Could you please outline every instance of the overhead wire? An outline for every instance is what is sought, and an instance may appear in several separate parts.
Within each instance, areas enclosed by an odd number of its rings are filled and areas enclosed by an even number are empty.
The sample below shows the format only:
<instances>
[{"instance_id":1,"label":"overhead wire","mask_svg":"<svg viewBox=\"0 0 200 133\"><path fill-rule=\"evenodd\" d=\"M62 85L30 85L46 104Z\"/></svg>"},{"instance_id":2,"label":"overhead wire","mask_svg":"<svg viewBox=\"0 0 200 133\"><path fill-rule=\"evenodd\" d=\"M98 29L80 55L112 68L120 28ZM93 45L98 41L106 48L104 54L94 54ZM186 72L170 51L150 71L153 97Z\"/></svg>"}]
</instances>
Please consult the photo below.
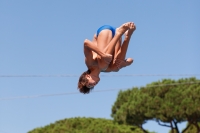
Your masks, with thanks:
<instances>
[{"instance_id":1,"label":"overhead wire","mask_svg":"<svg viewBox=\"0 0 200 133\"><path fill-rule=\"evenodd\" d=\"M67 95L80 94L80 92L76 92L78 91L74 92L66 92L62 93L46 94L32 95L26 96L22 96L10 97L0 98L0 101L6 100L10 100L23 99L34 98L47 97L56 96ZM168 86L179 85L194 84L200 84L200 80L199 82L194 82L178 83L164 84L152 85L144 86L140 86L139 88L143 87L147 87L147 88L151 87L155 87ZM111 91L122 90L126 90L124 89L119 89L115 88L117 89L111 89L97 90L91 91L96 93L101 92Z\"/></svg>"},{"instance_id":2,"label":"overhead wire","mask_svg":"<svg viewBox=\"0 0 200 133\"><path fill-rule=\"evenodd\" d=\"M46 74L40 74L38 75L0 75L0 78L37 78L42 77L40 78L44 77L42 78L59 77L78 77L81 75L73 74L53 74L55 75L51 74L53 75L49 74L45 75ZM200 74L108 74L104 75L106 74L102 74L99 76L106 77L127 77L125 76L130 77L138 77L142 76L140 77L145 76L200 76Z\"/></svg>"}]
</instances>

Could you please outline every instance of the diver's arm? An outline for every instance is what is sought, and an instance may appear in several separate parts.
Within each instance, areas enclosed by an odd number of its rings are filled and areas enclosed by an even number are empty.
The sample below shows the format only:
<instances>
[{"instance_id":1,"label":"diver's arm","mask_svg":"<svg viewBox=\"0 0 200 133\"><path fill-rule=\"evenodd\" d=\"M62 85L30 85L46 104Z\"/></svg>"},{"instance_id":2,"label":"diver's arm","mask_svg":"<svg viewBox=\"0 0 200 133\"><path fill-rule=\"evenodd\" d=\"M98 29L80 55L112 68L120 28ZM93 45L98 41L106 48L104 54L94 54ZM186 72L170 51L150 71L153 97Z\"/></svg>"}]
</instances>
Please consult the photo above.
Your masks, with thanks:
<instances>
[{"instance_id":1,"label":"diver's arm","mask_svg":"<svg viewBox=\"0 0 200 133\"><path fill-rule=\"evenodd\" d=\"M86 57L90 56L92 55L88 53L92 53L92 51L93 51L99 55L101 58L102 56L102 58L106 63L110 63L112 59L112 55L108 54L105 53L100 50L97 46L98 45L94 45L96 44L87 39L85 39L84 44L84 52Z\"/></svg>"}]
</instances>

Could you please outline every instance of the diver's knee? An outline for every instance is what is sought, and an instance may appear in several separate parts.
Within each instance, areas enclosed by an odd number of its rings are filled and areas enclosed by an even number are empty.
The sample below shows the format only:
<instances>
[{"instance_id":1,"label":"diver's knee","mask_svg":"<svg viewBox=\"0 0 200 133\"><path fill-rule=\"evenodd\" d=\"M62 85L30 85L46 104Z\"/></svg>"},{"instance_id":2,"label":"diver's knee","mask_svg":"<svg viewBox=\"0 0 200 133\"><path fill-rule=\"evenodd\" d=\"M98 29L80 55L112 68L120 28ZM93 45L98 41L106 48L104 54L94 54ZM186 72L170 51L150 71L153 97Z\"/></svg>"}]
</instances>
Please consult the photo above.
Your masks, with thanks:
<instances>
[{"instance_id":1,"label":"diver's knee","mask_svg":"<svg viewBox=\"0 0 200 133\"><path fill-rule=\"evenodd\" d=\"M134 59L132 58L127 58L126 61L128 65L131 65L133 63Z\"/></svg>"},{"instance_id":2,"label":"diver's knee","mask_svg":"<svg viewBox=\"0 0 200 133\"><path fill-rule=\"evenodd\" d=\"M90 41L87 39L85 39L84 42L84 46L88 46L88 45Z\"/></svg>"}]
</instances>

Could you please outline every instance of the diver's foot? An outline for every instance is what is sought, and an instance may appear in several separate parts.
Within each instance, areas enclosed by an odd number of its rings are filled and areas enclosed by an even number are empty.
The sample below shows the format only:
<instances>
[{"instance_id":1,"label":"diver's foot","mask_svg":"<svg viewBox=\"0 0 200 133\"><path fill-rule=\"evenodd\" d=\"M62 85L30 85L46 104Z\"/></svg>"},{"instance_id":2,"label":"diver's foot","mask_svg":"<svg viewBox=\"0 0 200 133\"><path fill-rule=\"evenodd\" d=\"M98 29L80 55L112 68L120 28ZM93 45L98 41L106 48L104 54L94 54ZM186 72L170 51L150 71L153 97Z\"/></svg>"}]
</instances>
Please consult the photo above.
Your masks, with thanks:
<instances>
[{"instance_id":1,"label":"diver's foot","mask_svg":"<svg viewBox=\"0 0 200 133\"><path fill-rule=\"evenodd\" d=\"M125 32L125 36L130 37L131 37L131 36L136 29L136 27L134 23L132 22L131 21L129 28L130 29Z\"/></svg>"},{"instance_id":2,"label":"diver's foot","mask_svg":"<svg viewBox=\"0 0 200 133\"><path fill-rule=\"evenodd\" d=\"M127 31L130 27L131 22L128 22L123 24L118 28L116 30L116 34L122 35L123 34Z\"/></svg>"}]
</instances>

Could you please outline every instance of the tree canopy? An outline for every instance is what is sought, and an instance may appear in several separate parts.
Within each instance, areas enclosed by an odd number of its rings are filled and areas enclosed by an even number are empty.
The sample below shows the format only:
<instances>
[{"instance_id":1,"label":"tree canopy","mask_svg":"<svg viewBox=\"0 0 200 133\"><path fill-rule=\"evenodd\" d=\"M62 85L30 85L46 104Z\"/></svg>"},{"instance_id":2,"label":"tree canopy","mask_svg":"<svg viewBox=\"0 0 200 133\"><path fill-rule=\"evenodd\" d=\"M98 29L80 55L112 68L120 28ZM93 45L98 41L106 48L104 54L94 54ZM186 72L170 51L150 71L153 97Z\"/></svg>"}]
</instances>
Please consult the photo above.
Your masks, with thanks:
<instances>
[{"instance_id":1,"label":"tree canopy","mask_svg":"<svg viewBox=\"0 0 200 133\"><path fill-rule=\"evenodd\" d=\"M141 130L134 126L122 125L117 124L112 122L114 121L100 118L85 118L75 117L77 118L72 118L61 120L49 125L45 126L46 127L37 128L33 130L28 132L29 133L143 133Z\"/></svg>"},{"instance_id":2,"label":"tree canopy","mask_svg":"<svg viewBox=\"0 0 200 133\"><path fill-rule=\"evenodd\" d=\"M163 79L162 81L154 82L143 87L139 88L135 87L135 88L119 92L117 99L112 108L112 112L111 116L115 119L113 120L121 124L134 125L139 127L145 132L147 131L141 126L149 120L155 120L159 125L164 126L171 128L171 131L178 133L180 132L178 128L177 124L188 120L188 124L186 128L183 132L186 132L191 125L195 126L197 131L200 131L198 123L200 119L200 81L195 78L187 78L185 79L180 79L176 81L169 79Z\"/></svg>"},{"instance_id":3,"label":"tree canopy","mask_svg":"<svg viewBox=\"0 0 200 133\"><path fill-rule=\"evenodd\" d=\"M38 128L37 128L27 133L148 133L148 131L142 127L143 125L150 120L156 121L160 126L164 126L169 127L171 133L180 133L180 128L179 130L178 124L184 122L188 122L187 126L183 129L182 133L200 133L200 80L193 78L186 78L177 80L166 79L148 84L144 87L135 87L131 89L120 91L116 100L112 108L112 114L113 120L111 120L100 118L89 118L81 117L72 118L61 120L47 126Z\"/></svg>"}]
</instances>

